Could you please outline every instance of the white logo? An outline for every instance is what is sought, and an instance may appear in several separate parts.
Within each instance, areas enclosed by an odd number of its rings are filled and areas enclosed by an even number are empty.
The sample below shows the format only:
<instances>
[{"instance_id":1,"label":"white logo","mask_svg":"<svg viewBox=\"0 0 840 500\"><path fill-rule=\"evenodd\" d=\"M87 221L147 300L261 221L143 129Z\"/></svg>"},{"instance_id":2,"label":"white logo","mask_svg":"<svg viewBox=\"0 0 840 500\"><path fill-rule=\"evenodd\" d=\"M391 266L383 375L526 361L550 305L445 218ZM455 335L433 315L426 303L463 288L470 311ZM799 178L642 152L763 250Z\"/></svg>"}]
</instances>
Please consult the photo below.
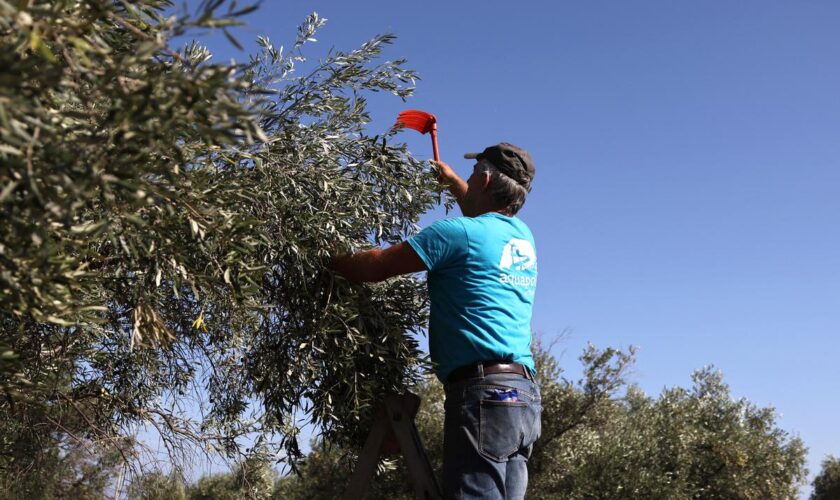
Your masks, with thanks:
<instances>
[{"instance_id":1,"label":"white logo","mask_svg":"<svg viewBox=\"0 0 840 500\"><path fill-rule=\"evenodd\" d=\"M536 253L530 241L521 239L513 238L504 247L499 265L500 269L512 269L518 271L523 271L532 268L536 266Z\"/></svg>"}]
</instances>

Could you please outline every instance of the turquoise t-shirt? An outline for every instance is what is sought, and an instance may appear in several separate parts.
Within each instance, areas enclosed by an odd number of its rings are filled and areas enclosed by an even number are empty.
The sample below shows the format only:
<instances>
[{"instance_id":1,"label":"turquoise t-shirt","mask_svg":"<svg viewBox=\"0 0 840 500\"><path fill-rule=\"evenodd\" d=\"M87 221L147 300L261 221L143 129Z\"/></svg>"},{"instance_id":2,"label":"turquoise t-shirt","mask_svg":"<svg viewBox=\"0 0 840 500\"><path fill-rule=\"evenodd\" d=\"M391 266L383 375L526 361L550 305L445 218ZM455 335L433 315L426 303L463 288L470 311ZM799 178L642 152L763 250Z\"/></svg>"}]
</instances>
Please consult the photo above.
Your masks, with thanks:
<instances>
[{"instance_id":1,"label":"turquoise t-shirt","mask_svg":"<svg viewBox=\"0 0 840 500\"><path fill-rule=\"evenodd\" d=\"M519 219L492 212L474 218L462 217L440 220L407 241L429 269L427 281L431 302L429 331L431 360L436 364L436 375L444 382L455 368L480 361L505 360L522 364L534 371L534 363L530 349L531 339L530 324L537 278L537 263L534 240L529 228Z\"/></svg>"}]
</instances>

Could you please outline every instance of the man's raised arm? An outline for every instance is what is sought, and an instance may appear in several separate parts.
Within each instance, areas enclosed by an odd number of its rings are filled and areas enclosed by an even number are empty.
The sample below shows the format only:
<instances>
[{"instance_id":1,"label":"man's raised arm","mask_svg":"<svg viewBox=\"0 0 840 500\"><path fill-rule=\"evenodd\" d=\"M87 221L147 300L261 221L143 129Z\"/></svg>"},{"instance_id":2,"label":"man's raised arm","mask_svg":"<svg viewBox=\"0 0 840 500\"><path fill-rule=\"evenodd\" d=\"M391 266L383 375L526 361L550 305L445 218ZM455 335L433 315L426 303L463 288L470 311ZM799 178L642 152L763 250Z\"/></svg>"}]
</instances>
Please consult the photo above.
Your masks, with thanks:
<instances>
[{"instance_id":1,"label":"man's raised arm","mask_svg":"<svg viewBox=\"0 0 840 500\"><path fill-rule=\"evenodd\" d=\"M439 173L438 178L439 183L448 189L455 198L463 214L464 212L464 207L463 202L468 189L467 183L457 175L451 167L447 163L440 161L431 161L437 168Z\"/></svg>"}]
</instances>

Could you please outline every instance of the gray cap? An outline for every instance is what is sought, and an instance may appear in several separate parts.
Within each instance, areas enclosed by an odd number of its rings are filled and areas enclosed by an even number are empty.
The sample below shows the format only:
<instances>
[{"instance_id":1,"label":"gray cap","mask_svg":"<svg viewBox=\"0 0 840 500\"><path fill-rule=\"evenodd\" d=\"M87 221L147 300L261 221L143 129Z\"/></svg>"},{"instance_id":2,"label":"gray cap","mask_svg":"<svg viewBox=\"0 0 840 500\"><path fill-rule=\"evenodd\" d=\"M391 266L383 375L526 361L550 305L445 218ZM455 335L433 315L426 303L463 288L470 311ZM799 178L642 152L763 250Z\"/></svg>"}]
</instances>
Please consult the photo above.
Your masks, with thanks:
<instances>
[{"instance_id":1,"label":"gray cap","mask_svg":"<svg viewBox=\"0 0 840 500\"><path fill-rule=\"evenodd\" d=\"M525 150L509 143L503 142L486 148L480 153L465 153L464 158L468 159L485 160L489 161L497 170L518 182L522 186L530 190L530 186L535 174L535 168L530 154Z\"/></svg>"}]
</instances>

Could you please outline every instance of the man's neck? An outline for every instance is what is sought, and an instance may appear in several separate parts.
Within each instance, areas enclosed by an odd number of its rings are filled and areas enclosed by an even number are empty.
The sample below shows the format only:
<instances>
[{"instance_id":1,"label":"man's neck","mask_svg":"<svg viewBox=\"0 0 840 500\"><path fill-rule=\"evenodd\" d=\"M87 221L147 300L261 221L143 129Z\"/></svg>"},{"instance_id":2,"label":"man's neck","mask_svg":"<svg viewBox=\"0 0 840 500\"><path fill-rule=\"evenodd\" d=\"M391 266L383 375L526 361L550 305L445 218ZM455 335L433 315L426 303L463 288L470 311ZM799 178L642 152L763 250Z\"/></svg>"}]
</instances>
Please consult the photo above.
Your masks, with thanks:
<instances>
[{"instance_id":1,"label":"man's neck","mask_svg":"<svg viewBox=\"0 0 840 500\"><path fill-rule=\"evenodd\" d=\"M490 213L499 213L497 214L503 215L507 217L513 217L513 213L512 215L509 210L503 209L490 209L486 210L480 211L479 212L471 216L473 217L477 217Z\"/></svg>"}]
</instances>

